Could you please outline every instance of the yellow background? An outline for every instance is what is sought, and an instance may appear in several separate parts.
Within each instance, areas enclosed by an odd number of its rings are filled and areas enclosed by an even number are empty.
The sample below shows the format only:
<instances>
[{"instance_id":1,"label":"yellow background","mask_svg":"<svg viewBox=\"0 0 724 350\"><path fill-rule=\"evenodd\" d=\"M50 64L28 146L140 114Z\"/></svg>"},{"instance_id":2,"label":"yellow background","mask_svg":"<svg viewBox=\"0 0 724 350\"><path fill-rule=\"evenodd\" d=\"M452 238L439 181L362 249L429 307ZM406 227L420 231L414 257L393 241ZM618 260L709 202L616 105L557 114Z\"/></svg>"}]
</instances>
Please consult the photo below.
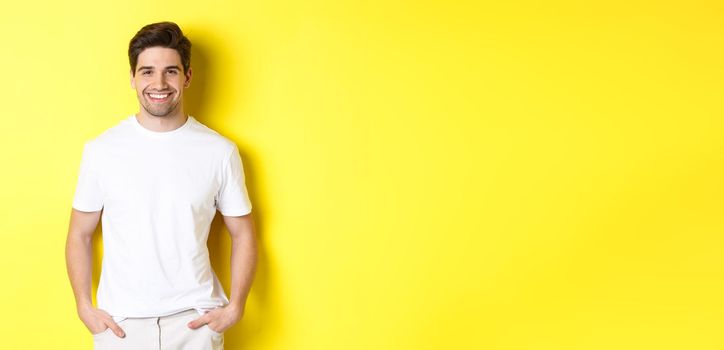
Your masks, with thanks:
<instances>
[{"instance_id":1,"label":"yellow background","mask_svg":"<svg viewBox=\"0 0 724 350\"><path fill-rule=\"evenodd\" d=\"M226 334L227 349L717 349L723 347L724 149L721 94L724 81L724 5L716 1L215 1L135 1L13 2L4 6L1 16L0 151L0 282L0 346L4 349L91 349L93 340L77 316L64 262L65 238L83 143L138 110L128 79L127 42L143 24L164 20L177 21L192 41L195 78L189 91L188 112L236 142L241 150L260 235L260 262L244 319ZM215 267L228 288L228 237L217 217L210 243Z\"/></svg>"}]
</instances>

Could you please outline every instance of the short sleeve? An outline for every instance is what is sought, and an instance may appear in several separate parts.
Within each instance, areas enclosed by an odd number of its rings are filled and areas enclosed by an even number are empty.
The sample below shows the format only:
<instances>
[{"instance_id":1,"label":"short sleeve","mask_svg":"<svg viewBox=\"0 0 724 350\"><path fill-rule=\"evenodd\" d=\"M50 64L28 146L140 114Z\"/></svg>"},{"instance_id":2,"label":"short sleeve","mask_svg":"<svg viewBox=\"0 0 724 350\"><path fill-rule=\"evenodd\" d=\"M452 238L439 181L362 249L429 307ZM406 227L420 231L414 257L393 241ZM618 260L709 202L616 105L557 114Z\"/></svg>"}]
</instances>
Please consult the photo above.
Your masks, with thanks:
<instances>
[{"instance_id":1,"label":"short sleeve","mask_svg":"<svg viewBox=\"0 0 724 350\"><path fill-rule=\"evenodd\" d=\"M103 207L103 199L98 168L99 168L98 159L87 142L84 146L76 188L74 197L72 207L80 211L91 212L100 211Z\"/></svg>"},{"instance_id":2,"label":"short sleeve","mask_svg":"<svg viewBox=\"0 0 724 350\"><path fill-rule=\"evenodd\" d=\"M233 149L225 160L221 175L221 182L216 201L216 205L219 212L225 216L242 216L250 213L252 207L245 184L245 179L242 162L239 153L238 148L234 145Z\"/></svg>"}]
</instances>

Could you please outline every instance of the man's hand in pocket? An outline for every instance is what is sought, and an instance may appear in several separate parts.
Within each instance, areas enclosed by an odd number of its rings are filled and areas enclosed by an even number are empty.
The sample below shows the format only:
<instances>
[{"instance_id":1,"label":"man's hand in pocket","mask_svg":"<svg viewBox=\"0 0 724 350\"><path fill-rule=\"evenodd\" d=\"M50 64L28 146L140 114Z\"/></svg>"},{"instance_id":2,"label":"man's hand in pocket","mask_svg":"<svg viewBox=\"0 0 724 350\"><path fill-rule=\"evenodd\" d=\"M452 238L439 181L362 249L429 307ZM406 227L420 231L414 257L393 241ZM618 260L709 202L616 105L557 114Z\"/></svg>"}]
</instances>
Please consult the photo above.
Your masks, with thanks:
<instances>
[{"instance_id":1,"label":"man's hand in pocket","mask_svg":"<svg viewBox=\"0 0 724 350\"><path fill-rule=\"evenodd\" d=\"M93 335L98 334L104 331L109 327L115 335L122 338L126 336L124 332L106 311L92 307L87 307L78 310L78 313L81 320Z\"/></svg>"}]
</instances>

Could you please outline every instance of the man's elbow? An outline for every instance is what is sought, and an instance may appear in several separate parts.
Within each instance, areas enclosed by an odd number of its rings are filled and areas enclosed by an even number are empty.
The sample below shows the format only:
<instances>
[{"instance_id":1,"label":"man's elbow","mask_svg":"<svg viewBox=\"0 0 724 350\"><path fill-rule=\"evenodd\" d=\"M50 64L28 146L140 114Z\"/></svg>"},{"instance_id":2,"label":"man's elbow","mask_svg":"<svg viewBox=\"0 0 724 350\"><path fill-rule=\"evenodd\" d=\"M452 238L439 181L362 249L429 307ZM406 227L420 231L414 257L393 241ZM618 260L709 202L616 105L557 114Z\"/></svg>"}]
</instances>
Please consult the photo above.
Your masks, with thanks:
<instances>
[{"instance_id":1,"label":"man's elbow","mask_svg":"<svg viewBox=\"0 0 724 350\"><path fill-rule=\"evenodd\" d=\"M100 211L94 212L84 212L73 209L72 210L68 232L68 244L91 244L93 236L100 218L101 213Z\"/></svg>"}]
</instances>

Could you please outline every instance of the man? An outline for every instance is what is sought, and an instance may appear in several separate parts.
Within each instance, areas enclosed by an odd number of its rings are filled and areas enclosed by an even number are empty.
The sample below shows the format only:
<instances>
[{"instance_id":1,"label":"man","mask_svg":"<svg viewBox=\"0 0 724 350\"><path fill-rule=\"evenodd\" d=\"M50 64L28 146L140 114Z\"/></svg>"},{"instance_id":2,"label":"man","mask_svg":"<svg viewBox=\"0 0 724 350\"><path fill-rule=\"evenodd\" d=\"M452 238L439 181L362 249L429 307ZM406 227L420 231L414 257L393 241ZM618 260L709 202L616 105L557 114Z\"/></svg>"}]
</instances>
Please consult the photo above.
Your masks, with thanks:
<instances>
[{"instance_id":1,"label":"man","mask_svg":"<svg viewBox=\"0 0 724 350\"><path fill-rule=\"evenodd\" d=\"M145 26L130 40L129 51L131 87L135 88L140 110L85 144L74 198L66 247L66 262L79 317L93 335L95 349L223 349L223 333L241 319L255 269L257 252L254 228L241 160L235 144L184 113L182 96L191 81L190 52L191 44L175 23L162 22ZM216 210L220 212L232 238L230 298L226 295L210 264L206 242ZM104 253L97 297L98 308L93 307L91 299L92 236L102 215Z\"/></svg>"}]
</instances>

